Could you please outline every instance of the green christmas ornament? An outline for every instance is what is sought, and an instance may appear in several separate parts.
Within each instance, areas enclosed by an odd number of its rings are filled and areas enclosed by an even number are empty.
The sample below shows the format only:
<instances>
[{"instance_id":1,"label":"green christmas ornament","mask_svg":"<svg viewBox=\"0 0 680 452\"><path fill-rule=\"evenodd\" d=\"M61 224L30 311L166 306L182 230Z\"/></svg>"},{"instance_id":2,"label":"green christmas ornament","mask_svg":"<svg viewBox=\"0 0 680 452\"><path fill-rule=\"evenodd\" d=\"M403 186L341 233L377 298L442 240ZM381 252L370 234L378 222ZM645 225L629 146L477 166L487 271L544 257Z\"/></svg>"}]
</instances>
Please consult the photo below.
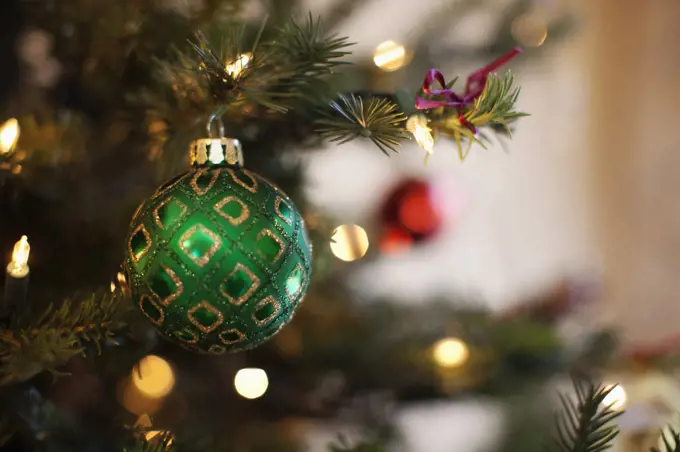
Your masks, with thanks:
<instances>
[{"instance_id":1,"label":"green christmas ornament","mask_svg":"<svg viewBox=\"0 0 680 452\"><path fill-rule=\"evenodd\" d=\"M269 339L290 321L309 284L311 269L311 247L302 217L286 194L261 176L242 168L242 152L238 140L226 138L193 141L190 151L191 170L168 181L138 208L131 223L124 266L133 301L164 337L194 351L218 354L252 348Z\"/></svg>"}]
</instances>

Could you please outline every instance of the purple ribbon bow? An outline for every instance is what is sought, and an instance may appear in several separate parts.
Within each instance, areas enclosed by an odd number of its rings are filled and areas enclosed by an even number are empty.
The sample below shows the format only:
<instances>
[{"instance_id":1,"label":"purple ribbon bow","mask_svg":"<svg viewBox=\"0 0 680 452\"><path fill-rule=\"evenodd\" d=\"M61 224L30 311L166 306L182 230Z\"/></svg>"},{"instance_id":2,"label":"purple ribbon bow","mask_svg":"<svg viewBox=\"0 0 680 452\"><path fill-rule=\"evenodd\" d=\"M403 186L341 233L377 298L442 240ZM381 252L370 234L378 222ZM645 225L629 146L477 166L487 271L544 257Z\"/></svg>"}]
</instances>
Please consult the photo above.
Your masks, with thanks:
<instances>
[{"instance_id":1,"label":"purple ribbon bow","mask_svg":"<svg viewBox=\"0 0 680 452\"><path fill-rule=\"evenodd\" d=\"M420 95L416 96L415 107L419 110L424 110L442 107L456 107L458 111L458 118L461 124L469 128L473 133L477 132L476 127L464 118L463 109L466 105L472 104L483 92L487 82L489 74L500 67L505 64L521 52L520 47L516 47L498 59L486 66L476 71L469 76L466 83L465 94L461 96L455 93L452 88L447 88L444 76L438 69L429 69L422 84L422 92L427 96L435 96L441 99L434 99L426 98ZM438 82L442 89L433 89L434 82Z\"/></svg>"}]
</instances>

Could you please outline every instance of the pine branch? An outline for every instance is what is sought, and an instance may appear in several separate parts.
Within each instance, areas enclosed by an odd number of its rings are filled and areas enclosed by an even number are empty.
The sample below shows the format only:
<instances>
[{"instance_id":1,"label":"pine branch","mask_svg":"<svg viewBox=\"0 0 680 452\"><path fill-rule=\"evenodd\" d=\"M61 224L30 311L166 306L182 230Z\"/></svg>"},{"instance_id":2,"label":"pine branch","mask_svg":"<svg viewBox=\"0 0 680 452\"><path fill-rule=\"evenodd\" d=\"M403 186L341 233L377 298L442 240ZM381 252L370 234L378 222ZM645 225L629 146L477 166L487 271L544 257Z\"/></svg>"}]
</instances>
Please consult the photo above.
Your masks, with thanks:
<instances>
[{"instance_id":1,"label":"pine branch","mask_svg":"<svg viewBox=\"0 0 680 452\"><path fill-rule=\"evenodd\" d=\"M661 437L663 441L663 448L653 447L651 449L652 452L680 452L680 432L671 427L669 427L667 432L662 432Z\"/></svg>"},{"instance_id":2,"label":"pine branch","mask_svg":"<svg viewBox=\"0 0 680 452\"><path fill-rule=\"evenodd\" d=\"M316 77L330 73L333 68L347 63L339 60L351 53L342 50L354 44L349 42L347 37L339 37L335 35L326 36L323 32L320 17L315 21L310 12L304 25L300 25L293 19L284 27L280 31L279 37L271 43L270 47L281 57L283 62L288 62L290 71L295 72L291 81L299 81L304 83L307 77Z\"/></svg>"},{"instance_id":3,"label":"pine branch","mask_svg":"<svg viewBox=\"0 0 680 452\"><path fill-rule=\"evenodd\" d=\"M237 61L246 47L244 28L240 27L237 31L228 32L224 35L220 50L216 49L203 34L199 33L191 44L194 52L193 69L205 79L213 99L227 108L234 105L259 105L279 113L284 113L301 100L318 101L319 86L325 87L324 79L338 66L345 63L339 60L350 53L342 50L350 45L346 37L327 36L323 33L320 20L314 20L311 14L302 26L292 19L287 25L279 29L268 42L259 42L264 25L250 51L250 59L236 75L227 67L230 62ZM182 59L191 61L191 57L184 55Z\"/></svg>"},{"instance_id":4,"label":"pine branch","mask_svg":"<svg viewBox=\"0 0 680 452\"><path fill-rule=\"evenodd\" d=\"M518 118L528 115L515 110L520 91L519 87L513 87L514 81L513 76L509 70L502 78L496 74L490 74L482 94L475 100L474 104L464 109L463 116L468 122L480 130L476 133L459 120L458 110L452 107L429 110L426 114L430 119L430 126L435 132L451 137L456 144L460 157L463 161L469 154L473 144L478 144L486 149L485 141L489 140L483 129L487 128L495 134L511 135L510 124ZM455 82L450 82L449 87Z\"/></svg>"},{"instance_id":5,"label":"pine branch","mask_svg":"<svg viewBox=\"0 0 680 452\"><path fill-rule=\"evenodd\" d=\"M66 300L58 308L51 304L34 325L21 325L14 331L0 331L0 386L11 383L28 380L44 370L59 376L59 368L74 356L84 353L84 347L89 343L95 344L99 352L102 344L115 343L114 334L124 326L119 316L122 312L122 297L113 295L93 296L78 302Z\"/></svg>"},{"instance_id":6,"label":"pine branch","mask_svg":"<svg viewBox=\"0 0 680 452\"><path fill-rule=\"evenodd\" d=\"M475 126L480 127L500 125L504 127L509 135L510 133L508 126L509 122L528 114L515 111L516 104L520 91L519 87L513 88L514 78L509 70L502 78L496 74L492 74L488 79L484 90L480 96L469 110L464 113L465 118Z\"/></svg>"},{"instance_id":7,"label":"pine branch","mask_svg":"<svg viewBox=\"0 0 680 452\"><path fill-rule=\"evenodd\" d=\"M556 415L556 428L555 449L564 452L601 452L611 447L611 442L619 433L618 426L610 424L622 411L615 411L611 407L603 405L604 400L614 387L604 387L600 385L596 385L582 378L574 377L573 384L578 400L574 400L569 395L559 394L562 407L561 411Z\"/></svg>"},{"instance_id":8,"label":"pine branch","mask_svg":"<svg viewBox=\"0 0 680 452\"><path fill-rule=\"evenodd\" d=\"M332 142L342 144L361 137L368 138L384 153L389 155L389 151L396 152L401 140L406 137L403 125L406 119L396 104L385 98L372 97L365 101L362 97L350 93L350 95L340 95L338 101L330 101L328 110L321 111L323 118L316 121L318 127L317 131Z\"/></svg>"},{"instance_id":9,"label":"pine branch","mask_svg":"<svg viewBox=\"0 0 680 452\"><path fill-rule=\"evenodd\" d=\"M167 452L176 451L178 448L174 446L174 436L169 432L166 431L147 439L146 435L139 435L135 442L128 446L124 447L123 452Z\"/></svg>"}]
</instances>

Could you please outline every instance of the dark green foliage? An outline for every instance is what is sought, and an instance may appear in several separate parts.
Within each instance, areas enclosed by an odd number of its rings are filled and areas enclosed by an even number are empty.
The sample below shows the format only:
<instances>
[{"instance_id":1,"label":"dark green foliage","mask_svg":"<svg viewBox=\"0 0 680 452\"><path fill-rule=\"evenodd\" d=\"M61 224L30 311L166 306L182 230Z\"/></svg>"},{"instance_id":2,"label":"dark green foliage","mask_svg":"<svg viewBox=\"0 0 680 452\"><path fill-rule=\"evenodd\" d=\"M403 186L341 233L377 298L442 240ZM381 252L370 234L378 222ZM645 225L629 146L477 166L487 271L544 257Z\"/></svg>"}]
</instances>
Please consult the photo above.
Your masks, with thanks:
<instances>
[{"instance_id":1,"label":"dark green foliage","mask_svg":"<svg viewBox=\"0 0 680 452\"><path fill-rule=\"evenodd\" d=\"M19 322L18 327L8 330L0 330L0 385L27 380L44 371L59 374L59 368L75 355L81 354L88 343L94 344L99 349L103 344L115 342L114 334L124 326L120 318L124 307L121 296L109 295L93 295L82 300L66 300L58 306L50 305L38 319L30 323Z\"/></svg>"},{"instance_id":2,"label":"dark green foliage","mask_svg":"<svg viewBox=\"0 0 680 452\"><path fill-rule=\"evenodd\" d=\"M329 109L322 111L324 117L316 121L318 131L332 142L342 144L360 137L368 138L383 152L389 155L389 151L397 152L397 147L401 140L405 138L403 126L406 118L398 109L396 104L385 98L372 97L365 100L358 96L352 95L340 95L337 101L329 102Z\"/></svg>"},{"instance_id":3,"label":"dark green foliage","mask_svg":"<svg viewBox=\"0 0 680 452\"><path fill-rule=\"evenodd\" d=\"M600 384L596 384L582 377L573 377L573 383L576 399L569 394L559 394L561 405L561 411L556 414L556 427L555 450L563 452L601 452L611 447L611 442L619 433L618 427L611 422L623 412L615 410L603 404L604 400L614 387L606 387Z\"/></svg>"},{"instance_id":4,"label":"dark green foliage","mask_svg":"<svg viewBox=\"0 0 680 452\"><path fill-rule=\"evenodd\" d=\"M286 67L283 72L288 72L288 82L293 85L298 84L306 85L308 78L316 78L328 75L337 67L347 63L340 60L351 53L344 50L351 45L347 37L339 37L335 35L326 35L322 28L322 23L320 19L314 20L310 12L305 24L300 25L293 19L281 29L278 38L273 40L269 45L273 52L279 59L278 63Z\"/></svg>"},{"instance_id":5,"label":"dark green foliage","mask_svg":"<svg viewBox=\"0 0 680 452\"><path fill-rule=\"evenodd\" d=\"M651 452L676 452L680 451L680 432L674 429L669 427L666 431L662 432L661 437L663 441L663 448L653 447Z\"/></svg>"},{"instance_id":6,"label":"dark green foliage","mask_svg":"<svg viewBox=\"0 0 680 452\"><path fill-rule=\"evenodd\" d=\"M187 85L179 91L183 96L197 87L204 86L206 108L233 119L229 112L235 109L242 117L244 111L256 112L251 106L265 107L265 111L256 114L267 116L290 112L300 117L313 116L319 133L339 145L358 138L368 138L384 153L395 152L401 141L408 136L405 126L405 116L397 104L386 98L332 92L326 81L328 76L339 66L347 63L341 59L350 53L344 50L351 45L347 38L324 34L320 20L314 20L310 14L303 26L292 19L267 40L260 42L261 29L251 51L252 59L237 77L227 70L225 62L235 61L246 47L244 29L224 34L220 51L200 32L192 44L195 59L181 51L176 60L186 62L174 70L164 62L160 65L166 83ZM495 132L498 127L509 133L509 123L525 114L514 111L520 89L513 87L513 77L508 73L502 78L492 75L482 95L472 104L465 107L462 114L475 126ZM425 111L434 131L452 137L459 147L461 158L465 158L473 142L482 143L473 132L458 121L458 109L451 107ZM192 70L199 78L185 75ZM468 149L464 151L462 143L468 141ZM449 85L455 83L457 76Z\"/></svg>"},{"instance_id":7,"label":"dark green foliage","mask_svg":"<svg viewBox=\"0 0 680 452\"><path fill-rule=\"evenodd\" d=\"M340 59L350 53L343 50L351 45L345 37L328 36L324 34L320 19L314 20L310 14L303 26L292 19L285 25L276 29L274 34L265 41L261 40L265 22L260 29L252 45L247 45L244 25L230 26L223 34L219 48L211 43L200 31L191 43L194 52L193 56L180 53L178 61L188 62L190 66L178 66L178 71L194 71L199 78L198 83L205 82L209 96L223 113L233 105L258 105L281 114L292 108L303 109L318 101L321 94L325 94L328 89L323 80L338 66L346 63ZM238 75L228 70L227 64L236 60L246 51L250 53L250 60ZM169 70L164 64L163 71Z\"/></svg>"}]
</instances>

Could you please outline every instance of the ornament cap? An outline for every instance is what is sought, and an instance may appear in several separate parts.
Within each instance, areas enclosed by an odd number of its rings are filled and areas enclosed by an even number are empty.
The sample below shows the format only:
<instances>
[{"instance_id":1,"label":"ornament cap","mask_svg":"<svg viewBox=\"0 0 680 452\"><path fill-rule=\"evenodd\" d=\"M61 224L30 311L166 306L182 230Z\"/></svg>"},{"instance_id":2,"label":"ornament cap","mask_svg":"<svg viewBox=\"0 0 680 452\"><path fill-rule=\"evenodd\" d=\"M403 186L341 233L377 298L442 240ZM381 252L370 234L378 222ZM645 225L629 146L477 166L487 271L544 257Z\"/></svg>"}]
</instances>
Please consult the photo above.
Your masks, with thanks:
<instances>
[{"instance_id":1,"label":"ornament cap","mask_svg":"<svg viewBox=\"0 0 680 452\"><path fill-rule=\"evenodd\" d=\"M203 138L195 140L191 143L189 153L189 158L191 166L228 166L239 168L243 167L243 153L241 144L238 139L225 137L223 120L218 116L213 113L208 120L206 126L207 133L209 138ZM212 125L215 121L218 131L218 137L214 137L212 133Z\"/></svg>"},{"instance_id":2,"label":"ornament cap","mask_svg":"<svg viewBox=\"0 0 680 452\"><path fill-rule=\"evenodd\" d=\"M191 143L189 151L189 159L191 166L195 167L202 166L228 166L238 168L242 168L244 161L242 147L239 140L232 138L223 137L219 138L203 138L195 140Z\"/></svg>"}]
</instances>

